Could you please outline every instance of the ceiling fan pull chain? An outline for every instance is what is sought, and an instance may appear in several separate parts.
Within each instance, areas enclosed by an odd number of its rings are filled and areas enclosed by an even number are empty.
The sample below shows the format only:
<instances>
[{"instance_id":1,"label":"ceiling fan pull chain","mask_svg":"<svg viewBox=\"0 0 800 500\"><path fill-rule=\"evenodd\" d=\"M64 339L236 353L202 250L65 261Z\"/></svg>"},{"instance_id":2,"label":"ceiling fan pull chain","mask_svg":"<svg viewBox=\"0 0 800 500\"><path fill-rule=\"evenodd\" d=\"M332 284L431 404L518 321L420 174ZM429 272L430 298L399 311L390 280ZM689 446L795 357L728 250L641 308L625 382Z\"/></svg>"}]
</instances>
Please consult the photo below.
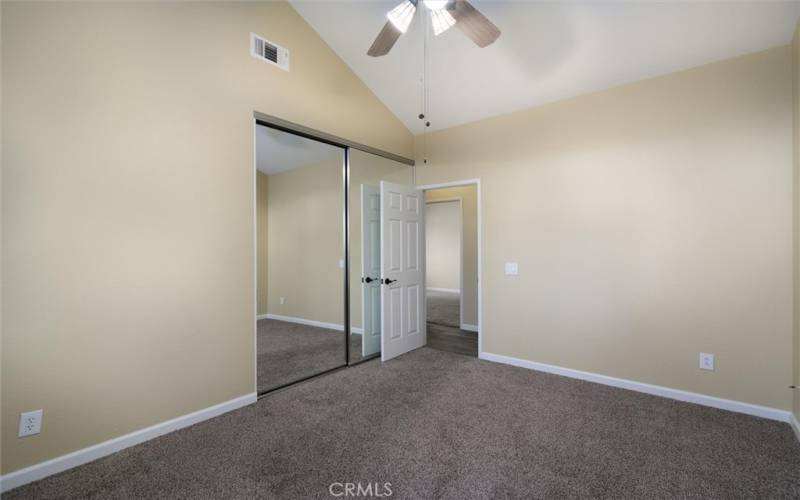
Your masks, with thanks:
<instances>
[{"instance_id":1,"label":"ceiling fan pull chain","mask_svg":"<svg viewBox=\"0 0 800 500\"><path fill-rule=\"evenodd\" d=\"M421 16L421 24L423 24L423 65L422 90L423 111L420 117L425 120L423 124L423 164L427 164L427 130L430 125L429 117L430 115L430 91L428 82L429 74L429 20L429 16Z\"/></svg>"}]
</instances>

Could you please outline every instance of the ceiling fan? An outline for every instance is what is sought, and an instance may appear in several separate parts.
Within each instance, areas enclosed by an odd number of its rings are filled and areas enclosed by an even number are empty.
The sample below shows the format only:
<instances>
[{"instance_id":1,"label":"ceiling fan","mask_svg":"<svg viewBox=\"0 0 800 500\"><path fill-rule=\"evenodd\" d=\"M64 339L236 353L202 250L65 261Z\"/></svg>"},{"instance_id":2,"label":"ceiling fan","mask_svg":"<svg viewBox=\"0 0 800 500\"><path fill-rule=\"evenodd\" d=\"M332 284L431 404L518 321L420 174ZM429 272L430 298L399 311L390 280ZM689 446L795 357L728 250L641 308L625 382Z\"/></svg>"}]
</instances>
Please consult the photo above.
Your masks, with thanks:
<instances>
[{"instance_id":1,"label":"ceiling fan","mask_svg":"<svg viewBox=\"0 0 800 500\"><path fill-rule=\"evenodd\" d=\"M457 27L479 47L486 47L495 41L501 33L497 27L469 3L465 0L421 0L429 12L434 33L437 36L453 26ZM416 12L420 0L405 0L387 14L388 20L367 52L368 56L377 57L386 55L402 34L406 32Z\"/></svg>"}]
</instances>

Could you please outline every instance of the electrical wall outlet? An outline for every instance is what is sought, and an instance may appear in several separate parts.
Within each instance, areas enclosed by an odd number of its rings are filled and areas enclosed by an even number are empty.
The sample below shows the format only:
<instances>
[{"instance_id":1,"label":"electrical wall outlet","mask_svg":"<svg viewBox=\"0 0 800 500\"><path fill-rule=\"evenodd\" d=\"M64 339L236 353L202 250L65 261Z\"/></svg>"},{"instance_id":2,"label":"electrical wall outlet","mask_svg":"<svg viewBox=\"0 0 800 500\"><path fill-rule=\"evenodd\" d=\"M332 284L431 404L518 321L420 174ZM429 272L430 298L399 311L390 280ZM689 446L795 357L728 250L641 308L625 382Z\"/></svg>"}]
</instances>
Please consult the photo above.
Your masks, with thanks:
<instances>
[{"instance_id":1,"label":"electrical wall outlet","mask_svg":"<svg viewBox=\"0 0 800 500\"><path fill-rule=\"evenodd\" d=\"M284 297L280 297L280 305L284 305L285 303L285 299Z\"/></svg>"},{"instance_id":2,"label":"electrical wall outlet","mask_svg":"<svg viewBox=\"0 0 800 500\"><path fill-rule=\"evenodd\" d=\"M699 368L707 370L714 370L714 354L706 353L699 353Z\"/></svg>"},{"instance_id":3,"label":"electrical wall outlet","mask_svg":"<svg viewBox=\"0 0 800 500\"><path fill-rule=\"evenodd\" d=\"M20 415L19 428L18 437L23 437L38 434L41 432L43 410L38 410L22 413Z\"/></svg>"},{"instance_id":4,"label":"electrical wall outlet","mask_svg":"<svg viewBox=\"0 0 800 500\"><path fill-rule=\"evenodd\" d=\"M506 262L504 268L505 275L510 275L514 276L518 275L519 270L518 267L518 263L516 262Z\"/></svg>"}]
</instances>

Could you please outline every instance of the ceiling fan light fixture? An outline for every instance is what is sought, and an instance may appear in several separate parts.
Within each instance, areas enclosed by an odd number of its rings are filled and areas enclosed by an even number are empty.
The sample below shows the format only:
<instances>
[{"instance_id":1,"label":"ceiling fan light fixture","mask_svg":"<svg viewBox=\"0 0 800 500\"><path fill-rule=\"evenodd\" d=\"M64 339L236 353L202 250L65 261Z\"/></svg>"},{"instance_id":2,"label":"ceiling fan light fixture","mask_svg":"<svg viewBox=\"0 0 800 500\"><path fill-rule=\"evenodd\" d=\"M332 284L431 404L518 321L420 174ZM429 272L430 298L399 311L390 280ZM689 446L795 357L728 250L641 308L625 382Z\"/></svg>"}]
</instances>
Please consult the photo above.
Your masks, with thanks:
<instances>
[{"instance_id":1,"label":"ceiling fan light fixture","mask_svg":"<svg viewBox=\"0 0 800 500\"><path fill-rule=\"evenodd\" d=\"M424 3L427 8L432 11L440 10L445 8L449 0L424 0Z\"/></svg>"},{"instance_id":2,"label":"ceiling fan light fixture","mask_svg":"<svg viewBox=\"0 0 800 500\"><path fill-rule=\"evenodd\" d=\"M430 13L431 26L435 35L439 35L454 25L479 47L484 48L495 42L502 32L488 19L470 4L468 0L422 0L423 5ZM387 13L387 20L367 52L369 57L381 57L387 55L401 35L407 31L413 21L420 0L404 0ZM427 41L427 25L422 33ZM428 21L422 17L420 21Z\"/></svg>"},{"instance_id":3,"label":"ceiling fan light fixture","mask_svg":"<svg viewBox=\"0 0 800 500\"><path fill-rule=\"evenodd\" d=\"M437 36L452 27L456 22L452 15L444 8L433 10L431 10L430 13L434 35Z\"/></svg>"},{"instance_id":4,"label":"ceiling fan light fixture","mask_svg":"<svg viewBox=\"0 0 800 500\"><path fill-rule=\"evenodd\" d=\"M390 11L387 15L388 20L402 33L406 32L412 20L416 10L416 6L410 0L406 0Z\"/></svg>"}]
</instances>

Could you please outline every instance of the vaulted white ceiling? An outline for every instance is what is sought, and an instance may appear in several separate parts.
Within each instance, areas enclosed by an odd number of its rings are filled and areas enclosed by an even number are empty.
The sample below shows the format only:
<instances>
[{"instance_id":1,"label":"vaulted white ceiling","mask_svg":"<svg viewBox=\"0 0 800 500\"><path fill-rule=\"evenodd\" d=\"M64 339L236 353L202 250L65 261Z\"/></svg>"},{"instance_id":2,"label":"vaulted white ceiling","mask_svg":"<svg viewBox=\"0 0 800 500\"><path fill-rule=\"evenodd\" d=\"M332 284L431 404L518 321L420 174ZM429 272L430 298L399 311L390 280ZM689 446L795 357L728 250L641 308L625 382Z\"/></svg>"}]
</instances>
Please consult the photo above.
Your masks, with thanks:
<instances>
[{"instance_id":1,"label":"vaulted white ceiling","mask_svg":"<svg viewBox=\"0 0 800 500\"><path fill-rule=\"evenodd\" d=\"M800 2L581 2L559 3L470 1L503 31L496 43L481 50L455 28L429 40L430 131L550 102L789 43L800 11ZM291 0L293 6L365 83L414 133L423 130L419 119L423 40L420 11L408 32L402 36L387 57L371 58L365 53L386 20L385 13L400 1L355 2Z\"/></svg>"}]
</instances>

